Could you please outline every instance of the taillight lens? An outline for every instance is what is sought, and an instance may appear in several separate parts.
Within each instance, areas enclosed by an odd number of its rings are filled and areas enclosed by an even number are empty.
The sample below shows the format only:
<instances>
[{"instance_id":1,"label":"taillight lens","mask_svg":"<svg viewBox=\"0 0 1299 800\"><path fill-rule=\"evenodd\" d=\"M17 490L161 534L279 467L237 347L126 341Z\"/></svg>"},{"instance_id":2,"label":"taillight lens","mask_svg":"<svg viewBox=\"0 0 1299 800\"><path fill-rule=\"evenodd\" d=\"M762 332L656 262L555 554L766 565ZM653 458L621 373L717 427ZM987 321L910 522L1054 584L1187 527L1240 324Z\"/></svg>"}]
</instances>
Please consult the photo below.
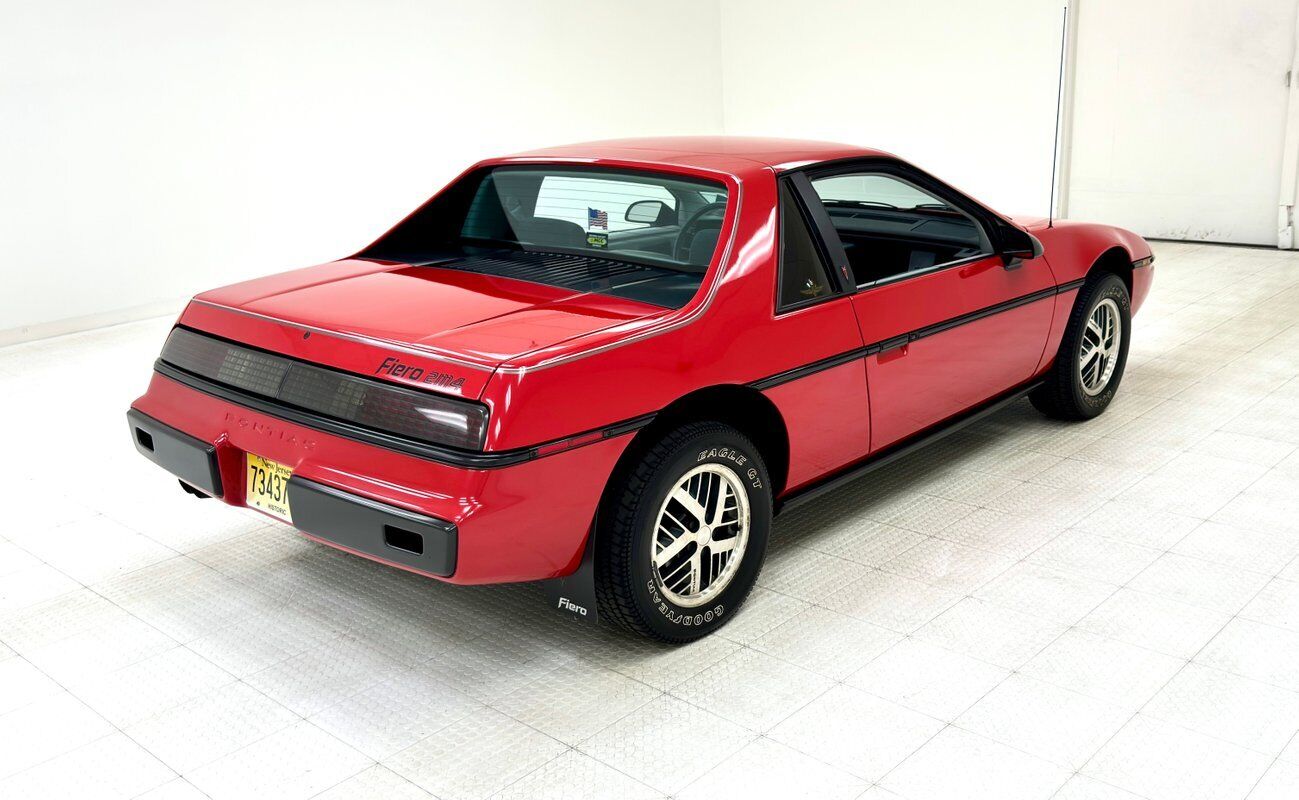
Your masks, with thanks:
<instances>
[{"instance_id":1,"label":"taillight lens","mask_svg":"<svg viewBox=\"0 0 1299 800\"><path fill-rule=\"evenodd\" d=\"M487 431L488 409L480 404L426 393L306 363L210 337L182 328L173 329L160 356L167 364L219 384L306 411L369 428L430 443L470 450L483 450Z\"/></svg>"}]
</instances>

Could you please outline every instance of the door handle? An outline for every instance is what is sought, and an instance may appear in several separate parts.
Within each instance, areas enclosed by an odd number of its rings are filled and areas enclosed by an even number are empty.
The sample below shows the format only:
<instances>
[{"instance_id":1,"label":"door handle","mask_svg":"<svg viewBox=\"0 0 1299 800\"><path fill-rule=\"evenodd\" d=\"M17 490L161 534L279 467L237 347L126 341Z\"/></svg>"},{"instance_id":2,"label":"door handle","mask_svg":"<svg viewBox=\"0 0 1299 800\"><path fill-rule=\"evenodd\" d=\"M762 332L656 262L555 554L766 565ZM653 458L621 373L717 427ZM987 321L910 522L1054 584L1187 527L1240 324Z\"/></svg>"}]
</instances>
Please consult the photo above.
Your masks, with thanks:
<instances>
[{"instance_id":1,"label":"door handle","mask_svg":"<svg viewBox=\"0 0 1299 800\"><path fill-rule=\"evenodd\" d=\"M878 345L878 353L882 354L889 351L904 347L910 342L910 334L905 334L900 336L880 342Z\"/></svg>"},{"instance_id":2,"label":"door handle","mask_svg":"<svg viewBox=\"0 0 1299 800\"><path fill-rule=\"evenodd\" d=\"M882 364L905 357L908 353L909 349L910 336L901 336L881 343L879 352L876 354L877 363Z\"/></svg>"}]
</instances>

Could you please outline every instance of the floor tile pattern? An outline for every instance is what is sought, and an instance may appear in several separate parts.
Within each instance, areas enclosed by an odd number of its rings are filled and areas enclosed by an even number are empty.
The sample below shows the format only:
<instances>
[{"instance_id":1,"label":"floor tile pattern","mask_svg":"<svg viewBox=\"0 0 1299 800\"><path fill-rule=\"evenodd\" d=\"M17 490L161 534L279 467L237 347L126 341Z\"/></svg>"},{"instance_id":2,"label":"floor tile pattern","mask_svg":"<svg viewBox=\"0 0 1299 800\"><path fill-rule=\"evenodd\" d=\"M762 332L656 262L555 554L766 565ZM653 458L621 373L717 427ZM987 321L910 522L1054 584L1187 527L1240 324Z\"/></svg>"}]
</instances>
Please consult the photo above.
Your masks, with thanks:
<instances>
[{"instance_id":1,"label":"floor tile pattern","mask_svg":"<svg viewBox=\"0 0 1299 800\"><path fill-rule=\"evenodd\" d=\"M766 570L746 609L715 638L673 650L578 625L545 609L537 585L455 589L330 550L258 515L186 496L130 448L122 413L144 386L169 320L124 325L0 350L0 398L8 456L0 462L5 511L0 526L0 797L155 798L797 798L1141 798L1163 800L1299 797L1299 255L1256 249L1158 243L1154 293L1138 318L1126 377L1113 407L1089 424L1060 425L1021 402L919 454L779 519Z\"/></svg>"}]
</instances>

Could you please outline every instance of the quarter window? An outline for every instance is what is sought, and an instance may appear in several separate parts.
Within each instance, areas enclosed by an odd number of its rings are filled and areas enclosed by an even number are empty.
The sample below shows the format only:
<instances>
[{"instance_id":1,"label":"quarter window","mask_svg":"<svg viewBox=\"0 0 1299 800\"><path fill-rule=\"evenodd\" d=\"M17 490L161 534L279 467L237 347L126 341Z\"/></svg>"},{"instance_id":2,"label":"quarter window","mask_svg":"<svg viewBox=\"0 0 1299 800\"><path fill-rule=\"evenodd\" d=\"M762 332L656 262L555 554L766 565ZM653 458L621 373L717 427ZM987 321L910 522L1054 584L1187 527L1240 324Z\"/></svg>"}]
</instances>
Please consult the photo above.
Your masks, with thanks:
<instances>
[{"instance_id":1,"label":"quarter window","mask_svg":"<svg viewBox=\"0 0 1299 800\"><path fill-rule=\"evenodd\" d=\"M807 225L802 211L788 186L782 182L780 189L780 235L781 239L780 266L779 308L783 309L812 302L833 293L825 263Z\"/></svg>"},{"instance_id":2,"label":"quarter window","mask_svg":"<svg viewBox=\"0 0 1299 800\"><path fill-rule=\"evenodd\" d=\"M913 273L929 271L946 264L991 254L992 248L984 230L969 214L923 189L901 178L886 174L863 172L831 176L812 181L812 186L822 202L843 245L856 282L860 286Z\"/></svg>"}]
</instances>

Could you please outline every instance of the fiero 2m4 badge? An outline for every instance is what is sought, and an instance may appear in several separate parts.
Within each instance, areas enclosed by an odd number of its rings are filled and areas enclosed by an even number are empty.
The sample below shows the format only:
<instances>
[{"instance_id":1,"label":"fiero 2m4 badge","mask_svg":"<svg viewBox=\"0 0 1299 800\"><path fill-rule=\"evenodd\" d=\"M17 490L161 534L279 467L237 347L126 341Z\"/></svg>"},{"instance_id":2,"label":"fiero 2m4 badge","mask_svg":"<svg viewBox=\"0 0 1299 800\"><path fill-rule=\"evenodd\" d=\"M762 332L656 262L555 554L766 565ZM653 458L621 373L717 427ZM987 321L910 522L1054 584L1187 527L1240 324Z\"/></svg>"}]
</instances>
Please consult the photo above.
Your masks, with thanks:
<instances>
[{"instance_id":1,"label":"fiero 2m4 badge","mask_svg":"<svg viewBox=\"0 0 1299 800\"><path fill-rule=\"evenodd\" d=\"M412 383L419 383L434 386L455 389L463 387L466 378L455 376L451 374L402 363L398 358L390 356L383 360L375 370L373 374L390 376Z\"/></svg>"}]
</instances>

